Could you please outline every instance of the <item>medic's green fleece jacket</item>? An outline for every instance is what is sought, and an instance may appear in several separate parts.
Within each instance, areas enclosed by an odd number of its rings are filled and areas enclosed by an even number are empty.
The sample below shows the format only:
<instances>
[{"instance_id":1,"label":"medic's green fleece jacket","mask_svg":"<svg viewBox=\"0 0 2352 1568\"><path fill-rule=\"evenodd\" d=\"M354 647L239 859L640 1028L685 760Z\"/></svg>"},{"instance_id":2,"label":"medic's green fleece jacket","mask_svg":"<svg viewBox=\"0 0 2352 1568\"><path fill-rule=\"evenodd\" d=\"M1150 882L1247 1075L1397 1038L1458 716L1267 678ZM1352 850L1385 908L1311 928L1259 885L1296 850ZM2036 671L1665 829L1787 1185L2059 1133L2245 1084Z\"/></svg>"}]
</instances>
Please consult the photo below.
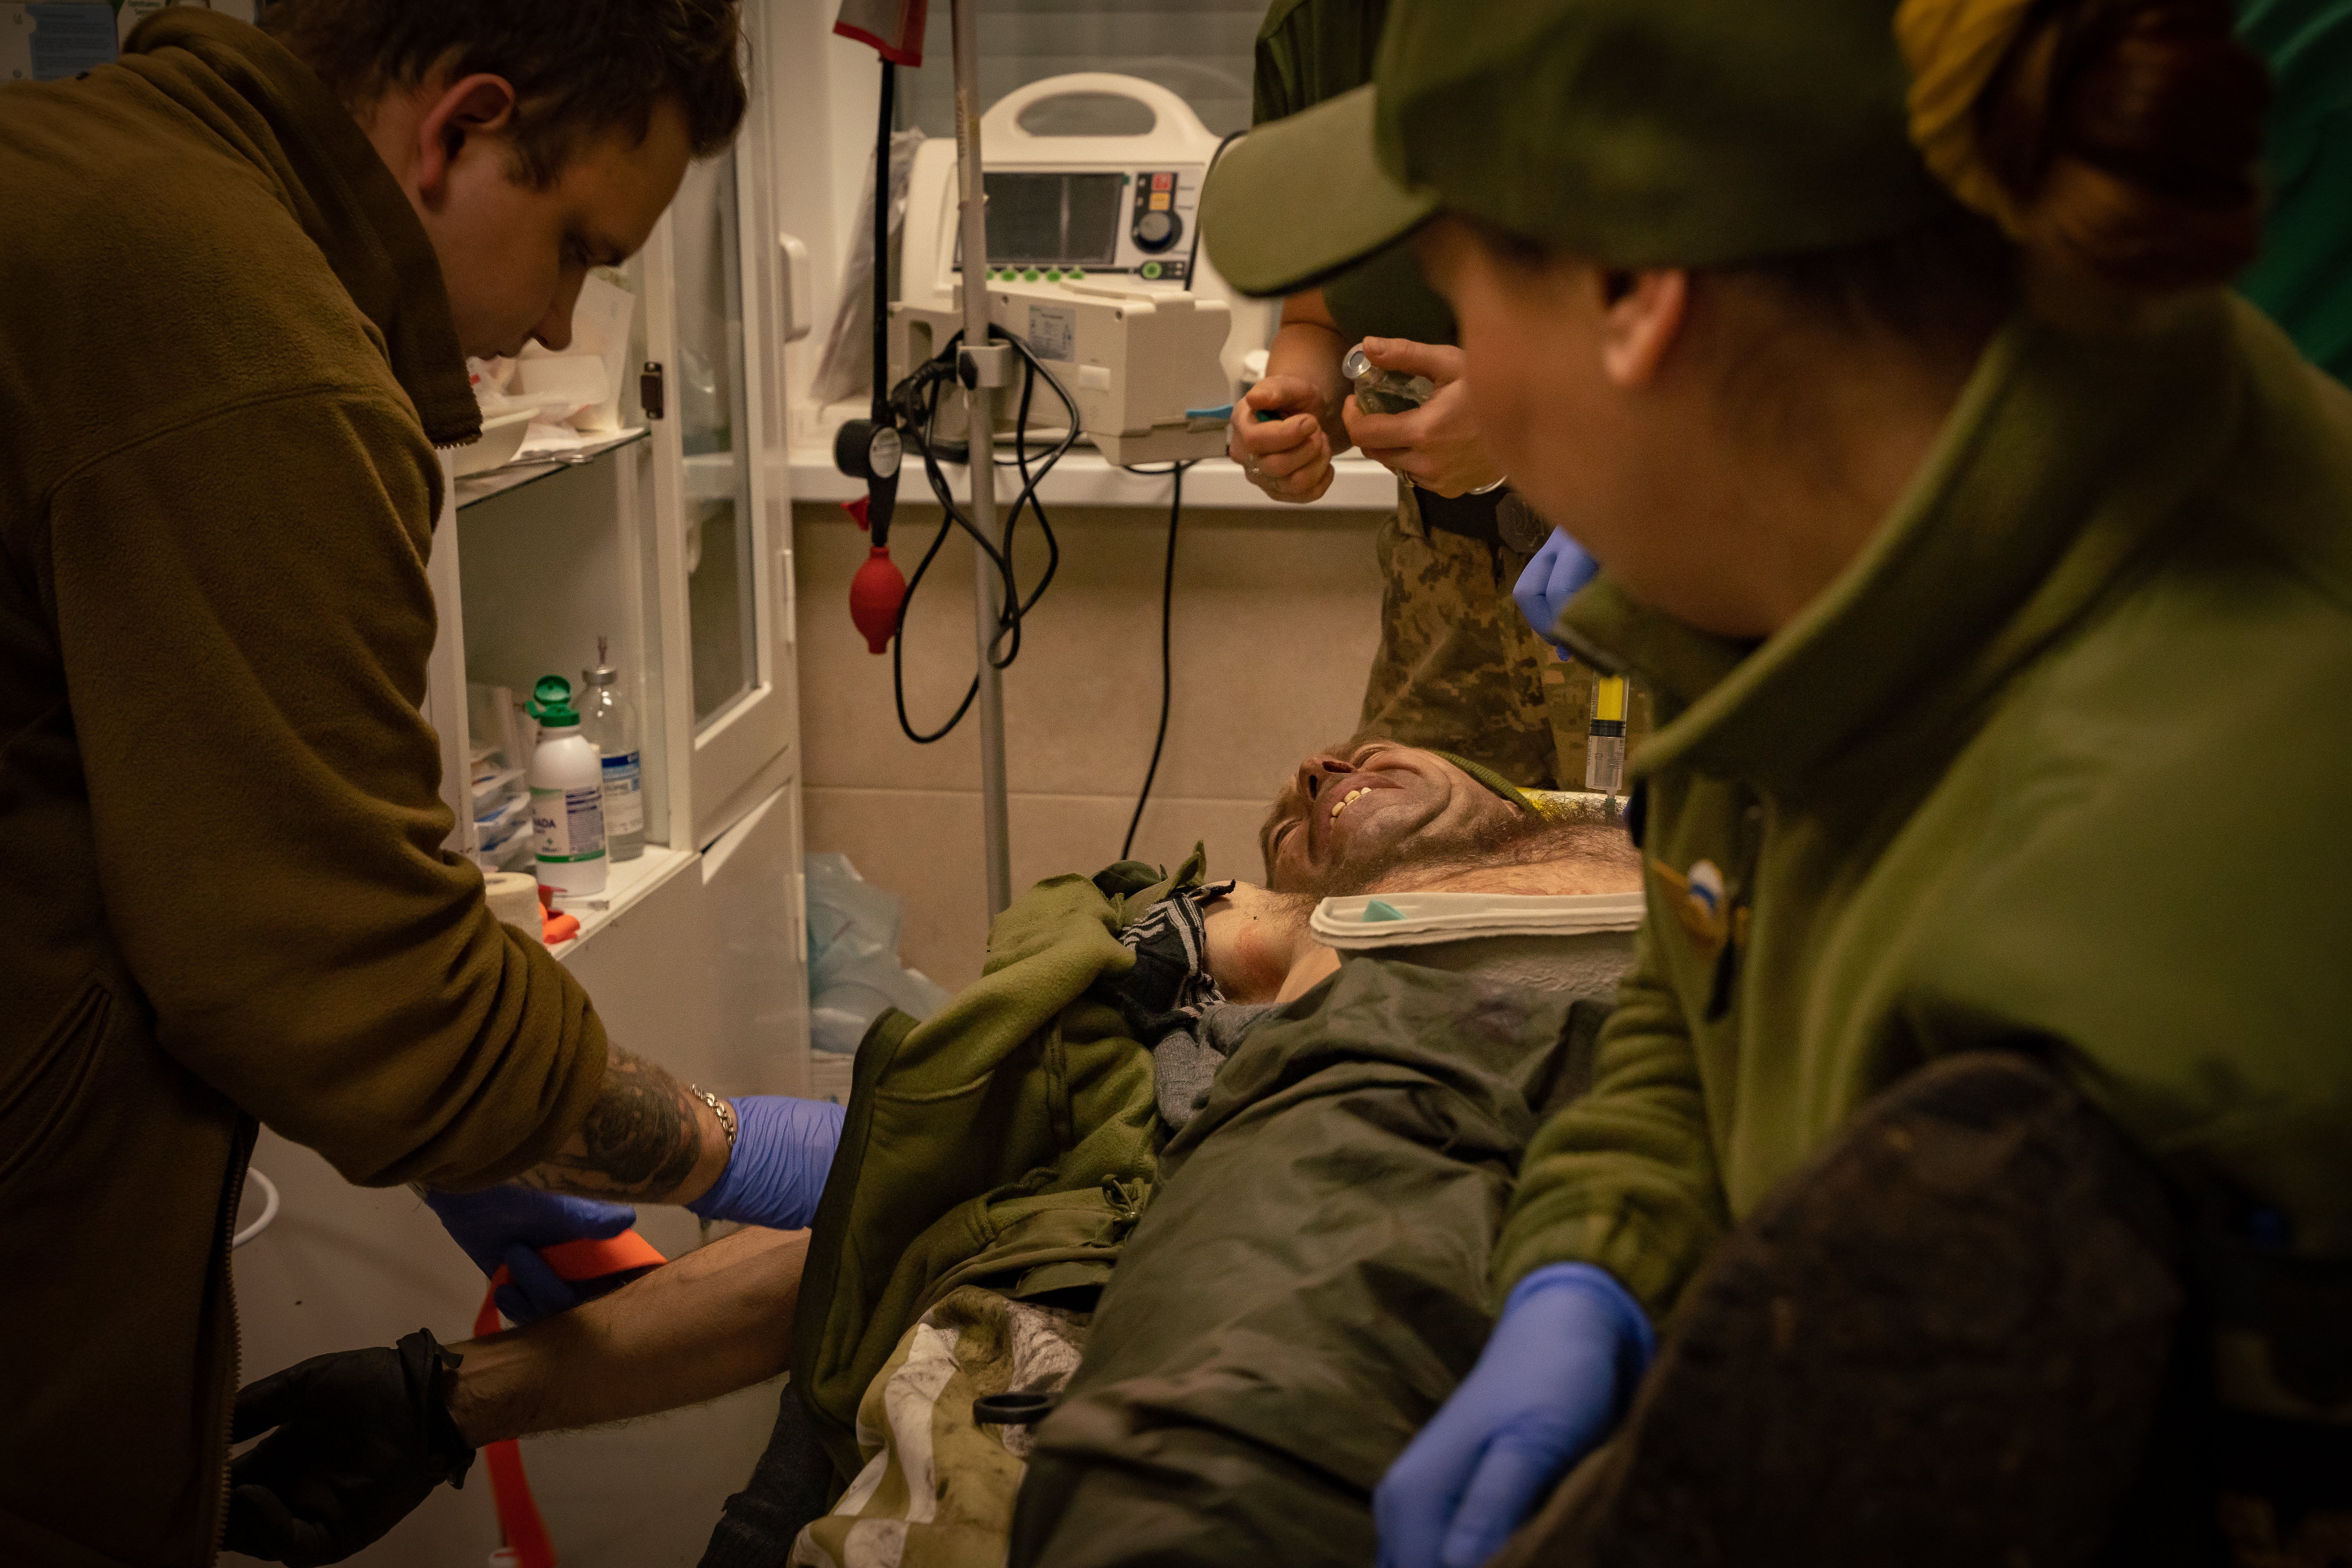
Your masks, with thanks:
<instances>
[{"instance_id":1,"label":"medic's green fleece jacket","mask_svg":"<svg viewBox=\"0 0 2352 1568\"><path fill-rule=\"evenodd\" d=\"M1601 581L1570 604L1557 630L1588 658L1640 672L1673 717L1643 749L1649 910L1636 969L1601 1041L1593 1092L1549 1122L1530 1150L1497 1252L1496 1286L1563 1258L1597 1262L1664 1314L1723 1233L1874 1091L1932 1055L1979 1046L2042 1047L2189 1193L2226 1193L2284 1211L2304 1256L2352 1255L2352 395L2311 367L2249 306L2214 295L2189 300L2143 334L2095 343L2018 323L1990 345L1928 464L1866 553L1794 623L1752 650L1699 635Z\"/></svg>"},{"instance_id":2,"label":"medic's green fleece jacket","mask_svg":"<svg viewBox=\"0 0 2352 1568\"><path fill-rule=\"evenodd\" d=\"M238 1371L226 1239L257 1117L364 1183L485 1183L534 1164L575 1126L600 1088L606 1043L583 994L537 944L514 939L488 913L474 869L443 856L438 742L417 712L436 622L425 569L440 485L432 446L470 437L476 416L434 251L404 197L348 114L314 76L261 33L197 7L171 7L141 26L122 61L68 82L0 85L0 1203L9 1243L0 1381L0 1561L11 1564L203 1563L220 1528L228 1405Z\"/></svg>"}]
</instances>

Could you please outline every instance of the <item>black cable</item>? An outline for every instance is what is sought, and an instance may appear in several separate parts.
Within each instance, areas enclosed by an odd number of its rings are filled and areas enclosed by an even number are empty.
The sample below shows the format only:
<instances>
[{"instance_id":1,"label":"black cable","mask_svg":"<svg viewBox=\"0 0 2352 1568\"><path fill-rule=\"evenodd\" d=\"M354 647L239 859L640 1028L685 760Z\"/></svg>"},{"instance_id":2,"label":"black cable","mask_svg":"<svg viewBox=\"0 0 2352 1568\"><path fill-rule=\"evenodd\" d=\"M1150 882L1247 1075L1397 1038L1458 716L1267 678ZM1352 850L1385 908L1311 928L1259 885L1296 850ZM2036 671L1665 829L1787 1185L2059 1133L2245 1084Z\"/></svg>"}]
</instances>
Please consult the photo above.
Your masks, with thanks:
<instances>
[{"instance_id":1,"label":"black cable","mask_svg":"<svg viewBox=\"0 0 2352 1568\"><path fill-rule=\"evenodd\" d=\"M1058 573L1059 544L1035 493L1037 485L1076 440L1079 413L1067 393L1016 337L1009 339L1026 362L1013 458L1024 483L995 541L989 540L955 504L939 466L943 454L933 435L940 396L954 370L961 332L894 389L887 383L889 173L895 115L895 68L883 60L875 160L873 226L872 419L905 428L923 456L927 478L944 513L944 520L907 583L892 636L894 705L902 732L918 744L932 743L953 731L977 698L978 672L947 722L928 734L916 731L908 716L903 673L904 630L914 593L940 550L950 529L961 526L992 564L1003 584L1003 603L987 648L989 662L999 670L1009 668L1020 650L1022 621ZM1064 405L1067 417L1064 438L1032 474L1028 466L1026 426L1036 379L1043 374ZM1049 559L1038 584L1025 597L1021 594L1013 560L1013 542L1024 506L1034 511L1046 540ZM992 327L991 338L1006 336ZM884 542L877 525L875 542Z\"/></svg>"},{"instance_id":2,"label":"black cable","mask_svg":"<svg viewBox=\"0 0 2352 1568\"><path fill-rule=\"evenodd\" d=\"M961 332L955 333L938 354L917 368L891 395L924 463L926 477L944 514L940 529L909 577L892 638L894 702L902 732L918 744L933 743L953 731L975 700L980 679L977 670L950 719L929 734L916 731L907 714L903 674L904 629L913 596L951 529L961 528L998 571L1005 595L989 646L989 662L1000 670L1009 667L1019 650L1022 622L1052 581L1059 563L1059 545L1035 491L1051 469L1073 447L1079 434L1079 416L1074 398L1020 339L992 328L991 339L1003 338L1024 360L1024 380L1015 438L1015 462L1024 480L996 541L988 540L956 503L940 468L942 455L932 437L942 394L954 374ZM1036 381L1041 375L1065 406L1067 423L1060 440L1030 471L1024 428ZM1045 574L1026 595L1021 594L1012 557L1013 531L1024 507L1034 513L1049 547ZM1000 653L1009 637L1011 647Z\"/></svg>"},{"instance_id":3,"label":"black cable","mask_svg":"<svg viewBox=\"0 0 2352 1568\"><path fill-rule=\"evenodd\" d=\"M1181 514L1183 477L1192 461L1175 461L1165 469L1128 468L1135 473L1168 473L1173 476L1171 513L1163 572L1160 634L1161 690L1157 729L1150 764L1122 846L1121 859L1128 859L1161 760L1170 716L1172 689L1171 639L1173 569ZM1188 291L1197 289L1199 251L1202 234L1197 215L1186 261L1185 287ZM1202 200L1208 180L1226 149L1247 132L1237 131L1223 136L1206 165L1202 178Z\"/></svg>"},{"instance_id":4,"label":"black cable","mask_svg":"<svg viewBox=\"0 0 2352 1568\"><path fill-rule=\"evenodd\" d=\"M1135 472L1168 472L1174 477L1163 573L1162 600L1160 610L1160 698L1157 730L1150 763L1120 852L1121 860L1130 858L1134 840L1161 760L1170 717L1172 689L1171 640L1173 573L1181 514L1183 477L1192 461L1173 462L1169 468L1157 470L1129 469Z\"/></svg>"},{"instance_id":5,"label":"black cable","mask_svg":"<svg viewBox=\"0 0 2352 1568\"><path fill-rule=\"evenodd\" d=\"M915 593L951 530L961 526L996 563L1001 573L1007 570L1006 563L954 506L937 459L927 440L922 444L926 473L945 514L939 529L908 581L900 603L892 641L894 704L902 733L917 744L935 743L952 731L969 710L977 695L980 675L976 672L950 716L940 728L926 733L916 731L907 714L903 664L906 624ZM935 375L929 379L928 409L924 427L927 434L935 416L944 379ZM954 347L952 340L945 355L951 362Z\"/></svg>"},{"instance_id":6,"label":"black cable","mask_svg":"<svg viewBox=\"0 0 2352 1568\"><path fill-rule=\"evenodd\" d=\"M1015 465L1023 476L1024 485L1008 513L1003 531L1003 552L1010 575L1013 534L1024 506L1034 515L1048 548L1048 560L1040 579L1024 600L1019 600L1010 618L1011 647L997 663L998 669L1008 668L1020 648L1022 620L1051 584L1059 568L1059 545L1036 489L1047 472L1072 448L1078 436L1079 414L1073 399L1055 376L1019 337L1007 334L1004 338L1024 361L1024 377L1014 432ZM1036 381L1042 376L1066 408L1066 427L1061 441L1043 458L1035 474L1030 473L1026 453L1026 426ZM1005 633L1001 626L998 641Z\"/></svg>"},{"instance_id":7,"label":"black cable","mask_svg":"<svg viewBox=\"0 0 2352 1568\"><path fill-rule=\"evenodd\" d=\"M894 701L901 731L917 744L933 743L950 732L961 721L976 698L979 680L976 673L953 713L940 729L927 734L917 732L908 717L903 674L903 648L907 605L940 548L953 524L944 521L908 580L892 641Z\"/></svg>"},{"instance_id":8,"label":"black cable","mask_svg":"<svg viewBox=\"0 0 2352 1568\"><path fill-rule=\"evenodd\" d=\"M1025 432L1036 381L1034 368L1025 364L1021 395L1017 406L1014 434L1014 464L1025 483L1002 526L1003 552L1009 564L1013 553L1013 538L1031 488L1026 459ZM1002 672L1016 659L1022 645L1022 622L1028 605L1015 599L1010 606L1009 646L1005 646L1007 624L1001 616L997 636L992 642L990 656L992 664ZM1050 545L1046 582L1058 567L1058 550L1041 508L1037 511ZM1042 594L1045 583L1041 581L1035 594ZM991 457L994 466L1006 466ZM1028 604L1035 602L1034 593Z\"/></svg>"},{"instance_id":9,"label":"black cable","mask_svg":"<svg viewBox=\"0 0 2352 1568\"><path fill-rule=\"evenodd\" d=\"M1172 494L1163 573L1160 631L1161 690L1158 721L1150 761L1122 845L1121 859L1129 858L1163 753L1172 696L1171 632L1173 573L1181 515L1183 476L1193 461L1181 460L1160 469L1128 468L1134 473L1167 473L1172 475ZM1185 286L1189 291L1197 289L1202 227L1196 218L1186 263ZM1222 137L1203 172L1203 199L1207 181L1227 148L1247 132L1237 131Z\"/></svg>"},{"instance_id":10,"label":"black cable","mask_svg":"<svg viewBox=\"0 0 2352 1568\"><path fill-rule=\"evenodd\" d=\"M871 417L877 425L888 419L887 338L889 290L887 258L891 153L895 103L895 66L886 56L881 64L880 107L876 158L873 224L873 320L872 323Z\"/></svg>"}]
</instances>

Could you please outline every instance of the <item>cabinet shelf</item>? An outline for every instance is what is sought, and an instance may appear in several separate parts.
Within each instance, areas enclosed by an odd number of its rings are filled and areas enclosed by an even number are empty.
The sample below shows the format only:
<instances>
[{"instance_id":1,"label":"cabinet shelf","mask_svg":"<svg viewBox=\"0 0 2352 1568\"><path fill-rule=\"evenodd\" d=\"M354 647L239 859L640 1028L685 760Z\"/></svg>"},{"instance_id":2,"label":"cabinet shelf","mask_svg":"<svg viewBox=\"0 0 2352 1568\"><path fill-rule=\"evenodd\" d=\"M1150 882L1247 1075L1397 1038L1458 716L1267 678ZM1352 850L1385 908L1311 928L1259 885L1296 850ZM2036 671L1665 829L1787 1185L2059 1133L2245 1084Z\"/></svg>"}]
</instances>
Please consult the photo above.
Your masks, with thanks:
<instances>
[{"instance_id":1,"label":"cabinet shelf","mask_svg":"<svg viewBox=\"0 0 2352 1568\"><path fill-rule=\"evenodd\" d=\"M580 920L581 931L570 940L551 949L560 961L572 959L601 931L680 871L698 863L699 857L690 852L648 844L639 858L610 866L605 891L578 900L558 900L558 908Z\"/></svg>"},{"instance_id":2,"label":"cabinet shelf","mask_svg":"<svg viewBox=\"0 0 2352 1568\"><path fill-rule=\"evenodd\" d=\"M586 464L606 454L647 438L649 430L640 427L625 431L606 440L583 447L558 458L515 463L458 479L456 483L456 506L461 509L546 478L564 468Z\"/></svg>"}]
</instances>

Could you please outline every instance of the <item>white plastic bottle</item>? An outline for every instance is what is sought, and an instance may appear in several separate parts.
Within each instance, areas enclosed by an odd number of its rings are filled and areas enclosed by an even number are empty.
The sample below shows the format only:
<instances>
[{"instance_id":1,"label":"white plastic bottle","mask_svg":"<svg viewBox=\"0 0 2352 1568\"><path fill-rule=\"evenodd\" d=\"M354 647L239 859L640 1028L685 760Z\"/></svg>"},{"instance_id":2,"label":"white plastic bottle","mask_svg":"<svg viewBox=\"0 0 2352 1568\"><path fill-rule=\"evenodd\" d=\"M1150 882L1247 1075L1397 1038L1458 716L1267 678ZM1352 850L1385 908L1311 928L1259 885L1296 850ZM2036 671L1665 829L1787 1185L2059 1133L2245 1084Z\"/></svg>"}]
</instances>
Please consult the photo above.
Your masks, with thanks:
<instances>
[{"instance_id":1,"label":"white plastic bottle","mask_svg":"<svg viewBox=\"0 0 2352 1568\"><path fill-rule=\"evenodd\" d=\"M603 773L598 751L581 731L569 684L560 676L549 676L537 682L530 710L541 725L530 772L537 879L558 897L599 893L605 888L607 866L603 810Z\"/></svg>"},{"instance_id":2,"label":"white plastic bottle","mask_svg":"<svg viewBox=\"0 0 2352 1568\"><path fill-rule=\"evenodd\" d=\"M621 684L619 672L609 664L606 637L599 636L597 642L598 666L584 671L580 712L583 731L597 748L602 760L604 820L609 859L614 863L635 859L644 852L644 824L641 757L635 710Z\"/></svg>"}]
</instances>

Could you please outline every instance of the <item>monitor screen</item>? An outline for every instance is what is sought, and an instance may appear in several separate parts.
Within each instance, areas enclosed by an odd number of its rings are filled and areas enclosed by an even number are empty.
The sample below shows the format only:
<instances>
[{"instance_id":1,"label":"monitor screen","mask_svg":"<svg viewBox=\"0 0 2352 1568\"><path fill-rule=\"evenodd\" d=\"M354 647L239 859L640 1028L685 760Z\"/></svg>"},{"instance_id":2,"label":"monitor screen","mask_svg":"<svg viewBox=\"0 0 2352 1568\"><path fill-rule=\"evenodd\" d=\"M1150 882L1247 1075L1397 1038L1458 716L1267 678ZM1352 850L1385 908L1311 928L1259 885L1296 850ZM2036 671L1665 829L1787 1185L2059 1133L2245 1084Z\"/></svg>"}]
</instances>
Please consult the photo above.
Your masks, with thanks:
<instances>
[{"instance_id":1,"label":"monitor screen","mask_svg":"<svg viewBox=\"0 0 2352 1568\"><path fill-rule=\"evenodd\" d=\"M1076 173L1036 171L991 171L984 175L991 266L1110 266L1115 260L1126 175L1117 173Z\"/></svg>"}]
</instances>

